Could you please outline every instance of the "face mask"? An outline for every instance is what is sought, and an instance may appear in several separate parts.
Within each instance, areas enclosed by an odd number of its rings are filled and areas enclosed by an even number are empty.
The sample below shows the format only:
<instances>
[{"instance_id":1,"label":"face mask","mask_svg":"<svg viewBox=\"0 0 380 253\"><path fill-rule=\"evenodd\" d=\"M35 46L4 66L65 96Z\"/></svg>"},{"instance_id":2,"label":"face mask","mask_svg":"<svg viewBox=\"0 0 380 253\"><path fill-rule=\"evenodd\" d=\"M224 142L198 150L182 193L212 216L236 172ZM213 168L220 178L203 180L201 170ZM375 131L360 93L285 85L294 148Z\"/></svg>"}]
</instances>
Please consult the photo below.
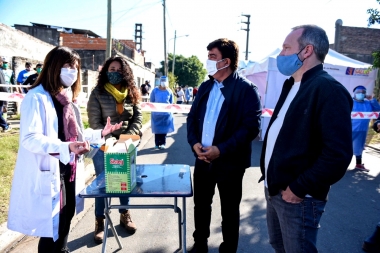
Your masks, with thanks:
<instances>
[{"instance_id":1,"label":"face mask","mask_svg":"<svg viewBox=\"0 0 380 253\"><path fill-rule=\"evenodd\" d=\"M107 72L107 76L110 83L114 85L119 84L123 79L122 75L118 72Z\"/></svg>"},{"instance_id":2,"label":"face mask","mask_svg":"<svg viewBox=\"0 0 380 253\"><path fill-rule=\"evenodd\" d=\"M78 73L77 69L61 68L61 71L60 78L63 85L63 86L68 87L72 86L77 79L77 75Z\"/></svg>"},{"instance_id":3,"label":"face mask","mask_svg":"<svg viewBox=\"0 0 380 253\"><path fill-rule=\"evenodd\" d=\"M366 95L362 93L359 93L355 94L356 101L357 100L361 101L364 100L365 96Z\"/></svg>"},{"instance_id":4,"label":"face mask","mask_svg":"<svg viewBox=\"0 0 380 253\"><path fill-rule=\"evenodd\" d=\"M162 87L167 87L168 85L168 83L166 82L161 82L160 85Z\"/></svg>"},{"instance_id":5,"label":"face mask","mask_svg":"<svg viewBox=\"0 0 380 253\"><path fill-rule=\"evenodd\" d=\"M301 49L299 53L286 56L278 55L277 58L277 66L281 74L285 75L286 76L290 76L296 72L303 64L303 61L302 61L298 58L298 54L305 48Z\"/></svg>"},{"instance_id":6,"label":"face mask","mask_svg":"<svg viewBox=\"0 0 380 253\"><path fill-rule=\"evenodd\" d=\"M3 68L6 69L8 68L8 64L3 64Z\"/></svg>"},{"instance_id":7,"label":"face mask","mask_svg":"<svg viewBox=\"0 0 380 253\"><path fill-rule=\"evenodd\" d=\"M208 73L208 75L212 76L215 75L216 72L220 70L228 67L228 65L219 69L217 69L217 63L223 61L224 59L217 61L211 60L207 60L206 65L206 69Z\"/></svg>"},{"instance_id":8,"label":"face mask","mask_svg":"<svg viewBox=\"0 0 380 253\"><path fill-rule=\"evenodd\" d=\"M37 68L36 70L37 74L40 74L42 70L42 68Z\"/></svg>"}]
</instances>

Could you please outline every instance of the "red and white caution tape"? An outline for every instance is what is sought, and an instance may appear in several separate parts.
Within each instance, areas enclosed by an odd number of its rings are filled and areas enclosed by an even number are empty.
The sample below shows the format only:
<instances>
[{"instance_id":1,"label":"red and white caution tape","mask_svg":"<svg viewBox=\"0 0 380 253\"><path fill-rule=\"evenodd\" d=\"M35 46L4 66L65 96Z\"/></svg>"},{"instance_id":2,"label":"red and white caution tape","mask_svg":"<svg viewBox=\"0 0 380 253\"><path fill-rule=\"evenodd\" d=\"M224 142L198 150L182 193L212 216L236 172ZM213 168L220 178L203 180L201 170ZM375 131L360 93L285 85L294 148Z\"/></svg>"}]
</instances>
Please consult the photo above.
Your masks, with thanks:
<instances>
[{"instance_id":1,"label":"red and white caution tape","mask_svg":"<svg viewBox=\"0 0 380 253\"><path fill-rule=\"evenodd\" d=\"M160 112L170 112L183 113L187 113L190 111L191 105L185 104L172 104L160 103L142 102L141 105L141 107L143 111Z\"/></svg>"},{"instance_id":2,"label":"red and white caution tape","mask_svg":"<svg viewBox=\"0 0 380 253\"><path fill-rule=\"evenodd\" d=\"M159 112L187 113L190 111L191 105L187 104L172 104L160 103L142 102L141 105L142 111ZM10 101L21 102L26 94L0 92L0 101ZM377 119L380 112L351 112L351 119ZM77 102L81 107L87 107L87 103L88 99L83 97L84 96L79 96ZM264 108L262 111L262 117L271 117L273 114L273 109Z\"/></svg>"}]
</instances>

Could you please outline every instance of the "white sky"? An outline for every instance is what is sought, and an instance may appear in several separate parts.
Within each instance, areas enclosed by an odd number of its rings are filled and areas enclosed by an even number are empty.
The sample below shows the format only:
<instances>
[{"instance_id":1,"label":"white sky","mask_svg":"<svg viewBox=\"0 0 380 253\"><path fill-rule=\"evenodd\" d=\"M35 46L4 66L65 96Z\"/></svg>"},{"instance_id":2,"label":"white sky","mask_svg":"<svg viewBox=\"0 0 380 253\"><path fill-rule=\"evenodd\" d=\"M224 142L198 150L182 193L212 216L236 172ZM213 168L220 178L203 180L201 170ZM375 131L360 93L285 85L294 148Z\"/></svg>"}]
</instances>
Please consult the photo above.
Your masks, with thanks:
<instances>
[{"instance_id":1,"label":"white sky","mask_svg":"<svg viewBox=\"0 0 380 253\"><path fill-rule=\"evenodd\" d=\"M368 14L366 12L368 8L380 8L376 0L231 0L166 0L167 14L166 22L167 52L173 53L174 31L177 30L177 37L188 34L188 37L177 38L176 45L176 54L181 54L187 57L195 55L204 63L207 57L206 45L217 38L227 38L236 41L240 48L240 59L245 59L246 31L239 30L247 24L240 24L241 20L245 21L246 17L239 17L242 13L251 15L249 46L249 59L255 61L261 59L282 45L284 39L292 27L304 24L315 24L326 30L331 44L334 42L335 23L337 19L343 19L343 26L367 27ZM10 26L17 24L30 25L31 22L83 29L89 29L103 37L107 35L107 0L36 0L32 1L24 0L0 0L0 22ZM143 23L143 48L146 52L146 61L152 61L158 68L164 57L163 34L163 13L162 0L112 0L112 37L118 39L134 39L134 33L135 23ZM378 24L372 28L380 28Z\"/></svg>"}]
</instances>

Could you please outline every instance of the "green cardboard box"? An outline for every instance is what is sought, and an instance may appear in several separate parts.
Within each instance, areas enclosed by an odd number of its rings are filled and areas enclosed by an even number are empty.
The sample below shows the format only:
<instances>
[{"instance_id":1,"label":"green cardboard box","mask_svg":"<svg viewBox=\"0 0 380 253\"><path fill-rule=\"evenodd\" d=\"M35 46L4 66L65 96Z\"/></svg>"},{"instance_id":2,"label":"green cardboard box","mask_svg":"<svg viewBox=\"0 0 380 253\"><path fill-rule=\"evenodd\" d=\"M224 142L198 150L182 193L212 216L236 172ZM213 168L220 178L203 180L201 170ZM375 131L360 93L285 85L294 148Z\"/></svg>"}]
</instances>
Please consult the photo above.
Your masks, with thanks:
<instances>
[{"instance_id":1,"label":"green cardboard box","mask_svg":"<svg viewBox=\"0 0 380 253\"><path fill-rule=\"evenodd\" d=\"M139 136L127 135L121 135L119 141L114 145L110 147L106 147L106 152L104 153L105 159L105 167L106 193L130 193L136 185L136 158L137 156L136 141L133 140L139 140Z\"/></svg>"}]
</instances>

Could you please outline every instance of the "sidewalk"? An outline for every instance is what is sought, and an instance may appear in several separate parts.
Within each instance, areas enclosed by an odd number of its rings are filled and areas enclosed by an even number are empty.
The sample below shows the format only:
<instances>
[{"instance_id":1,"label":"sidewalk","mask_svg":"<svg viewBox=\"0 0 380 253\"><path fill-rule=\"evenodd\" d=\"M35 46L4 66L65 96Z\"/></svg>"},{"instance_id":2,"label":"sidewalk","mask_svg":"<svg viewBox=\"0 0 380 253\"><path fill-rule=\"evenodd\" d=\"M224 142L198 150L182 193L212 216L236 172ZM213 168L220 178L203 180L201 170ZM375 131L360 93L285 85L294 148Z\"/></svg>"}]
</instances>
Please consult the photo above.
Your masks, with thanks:
<instances>
[{"instance_id":1,"label":"sidewalk","mask_svg":"<svg viewBox=\"0 0 380 253\"><path fill-rule=\"evenodd\" d=\"M7 229L7 224L6 222L0 225L0 252L3 253L9 252L12 248L16 247L19 242L23 240L27 236L20 233L12 231ZM84 210L80 213L74 217L71 223L71 228L74 228L81 219L85 216L88 211L92 206L94 201L93 199L85 200ZM95 171L92 162L85 167L86 185L90 184L95 177ZM145 133L148 131L150 131L151 123L149 120L142 128L142 132ZM19 128L19 120L8 120L12 127L13 128ZM143 147L148 140L143 138L140 145Z\"/></svg>"}]
</instances>

